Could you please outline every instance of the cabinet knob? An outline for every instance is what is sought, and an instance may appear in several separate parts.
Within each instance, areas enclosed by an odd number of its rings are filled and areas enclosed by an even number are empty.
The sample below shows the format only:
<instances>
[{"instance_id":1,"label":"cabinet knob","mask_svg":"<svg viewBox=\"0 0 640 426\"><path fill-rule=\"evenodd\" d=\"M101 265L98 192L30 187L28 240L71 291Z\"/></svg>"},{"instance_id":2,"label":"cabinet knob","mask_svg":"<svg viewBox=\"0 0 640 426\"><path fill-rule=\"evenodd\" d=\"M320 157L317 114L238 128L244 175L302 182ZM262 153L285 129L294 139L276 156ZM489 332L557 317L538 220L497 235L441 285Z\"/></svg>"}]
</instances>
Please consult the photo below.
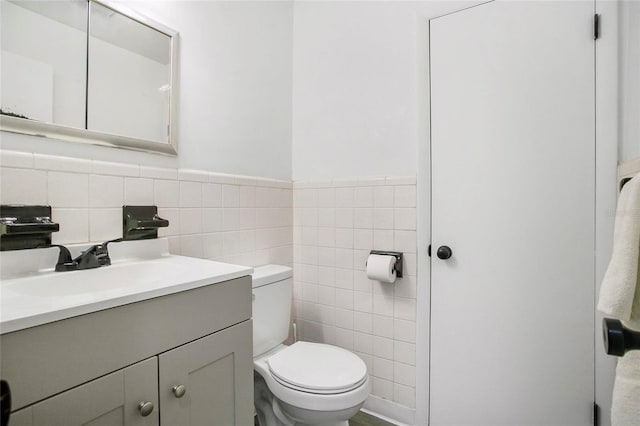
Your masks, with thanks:
<instances>
[{"instance_id":1,"label":"cabinet knob","mask_svg":"<svg viewBox=\"0 0 640 426\"><path fill-rule=\"evenodd\" d=\"M186 387L183 385L175 385L177 386L173 386L172 390L176 398L180 398L184 396L186 392Z\"/></svg>"},{"instance_id":2,"label":"cabinet knob","mask_svg":"<svg viewBox=\"0 0 640 426\"><path fill-rule=\"evenodd\" d=\"M147 402L143 401L139 403L138 408L141 415L141 416L145 417L151 414L154 408L154 406L152 402L146 401Z\"/></svg>"}]
</instances>

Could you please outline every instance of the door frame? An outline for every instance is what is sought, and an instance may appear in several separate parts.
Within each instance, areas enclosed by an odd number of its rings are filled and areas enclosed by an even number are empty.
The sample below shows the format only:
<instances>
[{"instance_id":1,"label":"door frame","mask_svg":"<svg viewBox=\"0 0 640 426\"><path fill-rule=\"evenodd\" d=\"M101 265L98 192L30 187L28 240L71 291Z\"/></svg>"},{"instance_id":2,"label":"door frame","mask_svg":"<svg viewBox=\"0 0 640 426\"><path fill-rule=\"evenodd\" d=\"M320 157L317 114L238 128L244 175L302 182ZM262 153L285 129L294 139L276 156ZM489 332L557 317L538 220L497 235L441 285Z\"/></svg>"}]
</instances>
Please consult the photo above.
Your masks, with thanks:
<instances>
[{"instance_id":1,"label":"door frame","mask_svg":"<svg viewBox=\"0 0 640 426\"><path fill-rule=\"evenodd\" d=\"M595 42L595 103L596 107L595 116L596 130L595 134L596 160L596 200L595 223L596 248L595 257L595 296L597 300L601 284L612 253L613 230L618 193L617 182L618 144L619 140L618 121L618 36L618 2L610 2L602 0L595 0L595 12L602 17L601 22L600 38ZM602 314L595 312L595 328L594 332L595 346L595 400L599 407L600 426L610 426L611 398L615 374L616 358L605 354L603 347L601 325Z\"/></svg>"}]
</instances>

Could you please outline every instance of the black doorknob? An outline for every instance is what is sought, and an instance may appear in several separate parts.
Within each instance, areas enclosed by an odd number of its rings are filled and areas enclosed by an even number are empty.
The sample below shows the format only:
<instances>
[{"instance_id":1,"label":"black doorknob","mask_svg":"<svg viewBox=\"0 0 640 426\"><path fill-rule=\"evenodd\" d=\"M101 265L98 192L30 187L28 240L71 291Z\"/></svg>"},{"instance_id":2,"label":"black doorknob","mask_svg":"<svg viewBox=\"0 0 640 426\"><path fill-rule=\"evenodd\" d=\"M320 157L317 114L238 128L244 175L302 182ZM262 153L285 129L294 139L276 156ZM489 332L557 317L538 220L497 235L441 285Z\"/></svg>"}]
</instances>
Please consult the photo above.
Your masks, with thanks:
<instances>
[{"instance_id":1,"label":"black doorknob","mask_svg":"<svg viewBox=\"0 0 640 426\"><path fill-rule=\"evenodd\" d=\"M449 259L452 255L452 251L450 247L446 246L440 246L437 250L437 257L440 259L444 259L442 260Z\"/></svg>"}]
</instances>

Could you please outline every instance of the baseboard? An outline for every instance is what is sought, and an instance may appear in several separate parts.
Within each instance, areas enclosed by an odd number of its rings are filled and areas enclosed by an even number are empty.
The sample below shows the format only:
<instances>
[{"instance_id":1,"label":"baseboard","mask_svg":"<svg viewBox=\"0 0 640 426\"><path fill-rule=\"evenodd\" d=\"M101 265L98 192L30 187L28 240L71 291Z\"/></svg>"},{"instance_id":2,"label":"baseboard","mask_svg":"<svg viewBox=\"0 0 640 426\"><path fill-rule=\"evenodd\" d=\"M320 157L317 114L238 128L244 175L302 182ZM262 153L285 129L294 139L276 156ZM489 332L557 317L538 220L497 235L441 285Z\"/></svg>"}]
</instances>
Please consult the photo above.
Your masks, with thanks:
<instances>
[{"instance_id":1,"label":"baseboard","mask_svg":"<svg viewBox=\"0 0 640 426\"><path fill-rule=\"evenodd\" d=\"M365 402L363 407L363 411L399 426L405 426L414 425L415 417L415 410L375 396L370 395Z\"/></svg>"}]
</instances>

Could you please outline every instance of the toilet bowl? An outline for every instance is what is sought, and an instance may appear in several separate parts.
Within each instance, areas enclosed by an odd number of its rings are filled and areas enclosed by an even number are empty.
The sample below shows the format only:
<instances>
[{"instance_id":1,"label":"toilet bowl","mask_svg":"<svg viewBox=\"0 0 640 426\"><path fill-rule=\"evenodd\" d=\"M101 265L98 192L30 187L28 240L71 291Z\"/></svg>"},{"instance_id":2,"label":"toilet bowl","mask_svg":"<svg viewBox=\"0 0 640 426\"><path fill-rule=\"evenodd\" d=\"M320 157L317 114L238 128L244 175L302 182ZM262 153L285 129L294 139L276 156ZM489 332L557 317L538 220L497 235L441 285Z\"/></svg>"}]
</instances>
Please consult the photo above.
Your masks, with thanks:
<instances>
[{"instance_id":1,"label":"toilet bowl","mask_svg":"<svg viewBox=\"0 0 640 426\"><path fill-rule=\"evenodd\" d=\"M282 344L288 336L292 289L291 268L275 265L255 268L253 276L254 368L254 402L259 421L261 426L299 426L306 425L321 426L348 425L347 420L358 412L369 394L370 386L366 365L359 357L347 350L332 345L299 341L289 346Z\"/></svg>"}]
</instances>

